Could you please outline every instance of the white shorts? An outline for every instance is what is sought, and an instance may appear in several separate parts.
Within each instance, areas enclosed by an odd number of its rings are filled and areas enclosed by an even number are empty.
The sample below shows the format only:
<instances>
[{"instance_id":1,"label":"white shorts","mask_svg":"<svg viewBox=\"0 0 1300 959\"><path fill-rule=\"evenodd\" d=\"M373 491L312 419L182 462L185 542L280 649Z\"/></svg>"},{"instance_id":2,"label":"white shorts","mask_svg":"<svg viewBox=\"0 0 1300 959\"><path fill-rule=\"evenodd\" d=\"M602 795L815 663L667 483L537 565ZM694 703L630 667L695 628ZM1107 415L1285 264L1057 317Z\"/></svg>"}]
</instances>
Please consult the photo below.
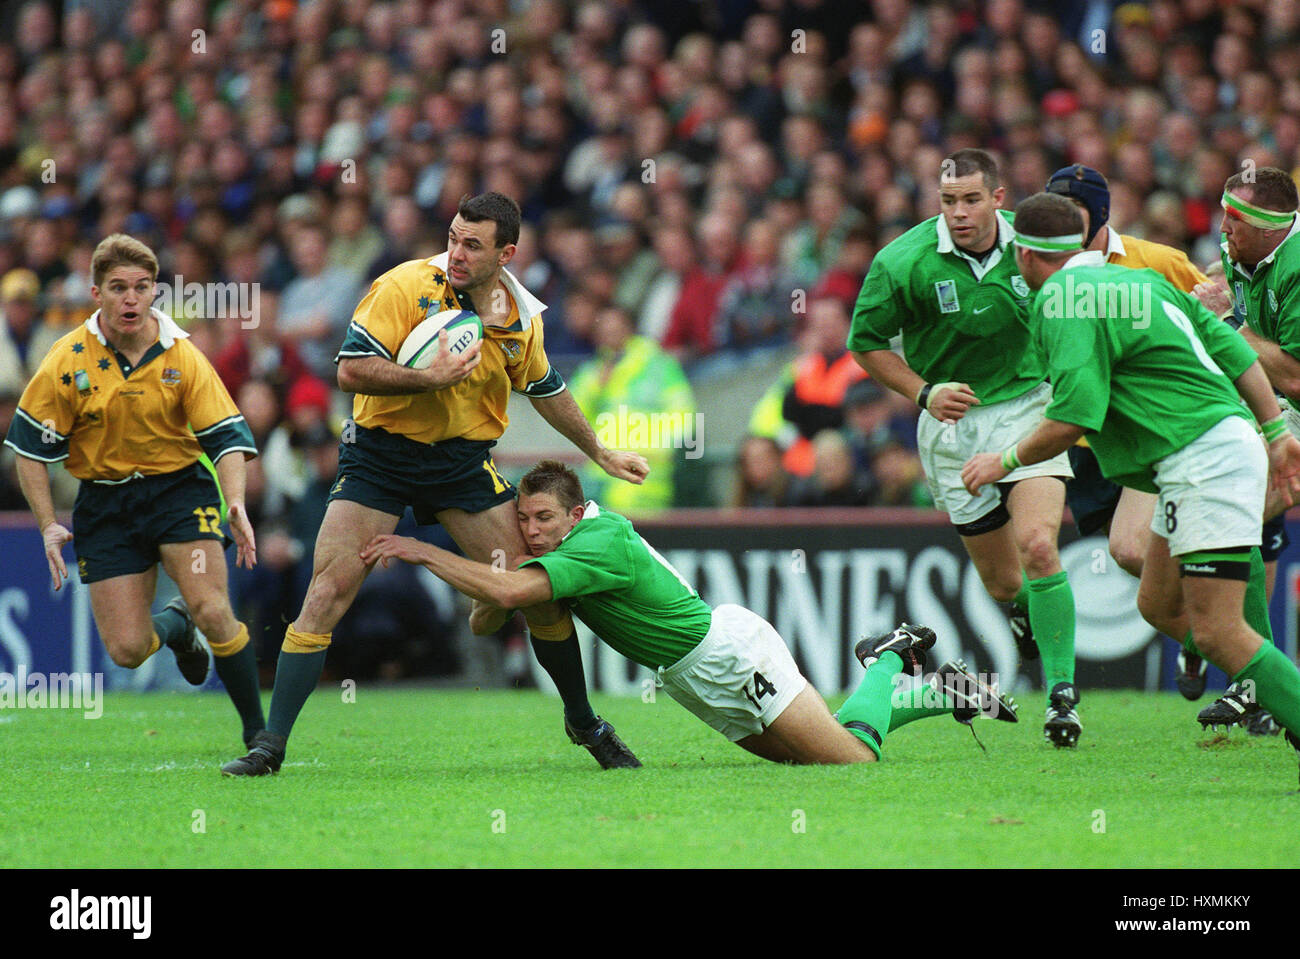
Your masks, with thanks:
<instances>
[{"instance_id":1,"label":"white shorts","mask_svg":"<svg viewBox=\"0 0 1300 959\"><path fill-rule=\"evenodd\" d=\"M1000 452L1030 434L1043 418L1052 395L1050 384L1043 383L1020 397L986 406L974 406L955 424L945 425L927 412L921 412L918 423L918 448L929 487L937 507L946 511L954 525L960 526L983 518L1001 504L1001 495L996 483L985 485L975 497L966 491L961 479L961 471L967 461L977 453ZM1001 482L1008 483L1039 476L1073 477L1067 452L1056 457L1014 470Z\"/></svg>"},{"instance_id":2,"label":"white shorts","mask_svg":"<svg viewBox=\"0 0 1300 959\"><path fill-rule=\"evenodd\" d=\"M1263 441L1250 423L1236 415L1227 417L1184 448L1160 460L1155 467L1155 484L1159 490L1151 530L1167 540L1171 556L1222 548L1260 545L1262 518L1267 485L1268 461Z\"/></svg>"},{"instance_id":3,"label":"white shorts","mask_svg":"<svg viewBox=\"0 0 1300 959\"><path fill-rule=\"evenodd\" d=\"M725 603L714 609L710 628L697 647L672 666L659 671L664 690L681 705L733 742L751 735L761 734L787 707L807 684L784 642L772 625L745 607Z\"/></svg>"}]
</instances>

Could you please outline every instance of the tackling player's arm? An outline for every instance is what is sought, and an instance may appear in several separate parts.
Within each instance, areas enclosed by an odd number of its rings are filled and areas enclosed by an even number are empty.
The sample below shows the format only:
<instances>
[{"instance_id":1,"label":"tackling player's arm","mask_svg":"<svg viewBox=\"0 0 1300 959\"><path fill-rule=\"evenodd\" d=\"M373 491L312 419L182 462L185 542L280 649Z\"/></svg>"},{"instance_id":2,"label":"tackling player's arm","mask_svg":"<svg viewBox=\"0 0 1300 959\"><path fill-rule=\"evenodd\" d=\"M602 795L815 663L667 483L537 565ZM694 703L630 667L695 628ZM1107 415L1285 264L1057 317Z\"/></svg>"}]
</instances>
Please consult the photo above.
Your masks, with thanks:
<instances>
[{"instance_id":1,"label":"tackling player's arm","mask_svg":"<svg viewBox=\"0 0 1300 959\"><path fill-rule=\"evenodd\" d=\"M539 567L531 566L515 571L503 570L459 556L438 547L407 537L387 535L377 537L361 550L360 557L368 567L378 560L386 566L389 559L399 559L409 563L423 565L436 575L470 598L508 611L552 600L552 588L548 575Z\"/></svg>"},{"instance_id":2,"label":"tackling player's arm","mask_svg":"<svg viewBox=\"0 0 1300 959\"><path fill-rule=\"evenodd\" d=\"M338 362L338 386L345 392L379 396L416 394L435 391L459 382L469 376L481 359L481 343L477 343L459 355L452 355L448 349L446 330L439 333L439 348L430 366L422 370L405 367L381 356L341 357Z\"/></svg>"},{"instance_id":3,"label":"tackling player's arm","mask_svg":"<svg viewBox=\"0 0 1300 959\"><path fill-rule=\"evenodd\" d=\"M633 452L608 449L601 444L590 424L569 391L565 389L550 396L529 398L536 411L556 430L611 476L640 485L649 473L649 465L643 456Z\"/></svg>"},{"instance_id":4,"label":"tackling player's arm","mask_svg":"<svg viewBox=\"0 0 1300 959\"><path fill-rule=\"evenodd\" d=\"M1240 333L1259 356L1259 361L1268 380L1274 388L1294 402L1300 402L1300 361L1282 348L1279 344L1263 338L1246 326L1241 326Z\"/></svg>"},{"instance_id":5,"label":"tackling player's arm","mask_svg":"<svg viewBox=\"0 0 1300 959\"><path fill-rule=\"evenodd\" d=\"M1084 427L1060 421L1044 418L1029 435L1002 453L979 453L966 462L962 471L962 482L973 495L984 485L1000 481L1016 468L1041 462L1063 453L1078 443L1086 431Z\"/></svg>"}]
</instances>

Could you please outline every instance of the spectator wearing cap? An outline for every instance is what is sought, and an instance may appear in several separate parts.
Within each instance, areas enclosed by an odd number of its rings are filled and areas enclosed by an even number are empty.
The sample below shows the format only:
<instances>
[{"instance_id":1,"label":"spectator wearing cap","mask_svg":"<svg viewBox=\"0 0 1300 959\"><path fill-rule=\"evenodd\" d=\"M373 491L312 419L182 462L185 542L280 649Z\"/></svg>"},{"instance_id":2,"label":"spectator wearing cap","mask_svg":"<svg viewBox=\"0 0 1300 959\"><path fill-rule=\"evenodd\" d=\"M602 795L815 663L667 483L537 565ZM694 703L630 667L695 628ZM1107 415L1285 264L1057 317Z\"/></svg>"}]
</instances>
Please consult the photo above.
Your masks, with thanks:
<instances>
[{"instance_id":1,"label":"spectator wearing cap","mask_svg":"<svg viewBox=\"0 0 1300 959\"><path fill-rule=\"evenodd\" d=\"M29 269L20 268L9 271L0 281L0 392L21 392L60 332L47 331L42 324L38 305L40 286L36 274Z\"/></svg>"}]
</instances>

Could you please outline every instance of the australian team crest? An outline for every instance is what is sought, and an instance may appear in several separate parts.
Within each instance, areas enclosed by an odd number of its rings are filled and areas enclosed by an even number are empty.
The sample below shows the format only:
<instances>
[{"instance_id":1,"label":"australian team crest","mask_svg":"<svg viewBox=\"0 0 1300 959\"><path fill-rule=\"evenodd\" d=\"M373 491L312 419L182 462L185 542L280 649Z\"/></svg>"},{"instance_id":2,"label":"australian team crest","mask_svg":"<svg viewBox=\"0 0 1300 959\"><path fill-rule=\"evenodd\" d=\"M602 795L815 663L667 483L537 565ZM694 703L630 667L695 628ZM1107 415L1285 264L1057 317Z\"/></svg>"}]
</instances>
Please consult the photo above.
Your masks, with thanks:
<instances>
[{"instance_id":1,"label":"australian team crest","mask_svg":"<svg viewBox=\"0 0 1300 959\"><path fill-rule=\"evenodd\" d=\"M503 350L511 361L515 361L519 359L522 354L522 346L517 341L505 339L499 341Z\"/></svg>"},{"instance_id":2,"label":"australian team crest","mask_svg":"<svg viewBox=\"0 0 1300 959\"><path fill-rule=\"evenodd\" d=\"M940 313L955 313L960 311L955 281L951 280L943 280L935 283L935 289L938 301Z\"/></svg>"},{"instance_id":3,"label":"australian team crest","mask_svg":"<svg viewBox=\"0 0 1300 959\"><path fill-rule=\"evenodd\" d=\"M164 369L161 376L161 380L164 385L174 386L180 383L181 378L181 374L180 370L168 367Z\"/></svg>"},{"instance_id":4,"label":"australian team crest","mask_svg":"<svg viewBox=\"0 0 1300 959\"><path fill-rule=\"evenodd\" d=\"M1011 277L1010 283L1015 294L1020 297L1025 297L1029 296L1030 290L1026 282L1021 275L1017 274Z\"/></svg>"},{"instance_id":5,"label":"australian team crest","mask_svg":"<svg viewBox=\"0 0 1300 959\"><path fill-rule=\"evenodd\" d=\"M74 381L80 396L87 396L92 392L88 374L85 369L77 369L74 374Z\"/></svg>"}]
</instances>

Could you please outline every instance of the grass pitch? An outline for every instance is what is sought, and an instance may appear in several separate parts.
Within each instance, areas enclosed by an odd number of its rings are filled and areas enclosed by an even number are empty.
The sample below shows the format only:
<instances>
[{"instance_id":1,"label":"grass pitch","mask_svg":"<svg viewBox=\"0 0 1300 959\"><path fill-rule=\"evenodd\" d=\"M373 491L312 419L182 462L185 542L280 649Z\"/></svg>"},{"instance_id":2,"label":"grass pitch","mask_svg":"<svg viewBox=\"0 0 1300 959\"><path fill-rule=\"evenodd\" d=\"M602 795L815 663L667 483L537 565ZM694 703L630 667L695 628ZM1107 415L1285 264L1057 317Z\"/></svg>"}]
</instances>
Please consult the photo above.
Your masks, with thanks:
<instances>
[{"instance_id":1,"label":"grass pitch","mask_svg":"<svg viewBox=\"0 0 1300 959\"><path fill-rule=\"evenodd\" d=\"M976 723L989 754L981 753L967 730L946 717L914 723L888 737L884 764L849 767L785 767L766 763L732 746L663 695L655 703L596 696L595 703L647 766L639 771L600 771L588 754L564 740L558 701L535 692L360 688L353 704L323 686L304 710L280 775L258 780L224 779L218 765L242 753L233 709L222 694L108 694L102 718L90 722L77 711L7 710L0 712L0 742L9 774L0 796L0 867L345 867L680 866L781 867L1294 866L1300 859L1300 798L1294 752L1281 738L1251 739L1239 728L1224 742L1198 731L1196 708L1173 694L1086 692L1080 711L1085 727L1078 751L1056 751L1041 739L1041 693L1024 697L1021 724Z\"/></svg>"}]
</instances>

